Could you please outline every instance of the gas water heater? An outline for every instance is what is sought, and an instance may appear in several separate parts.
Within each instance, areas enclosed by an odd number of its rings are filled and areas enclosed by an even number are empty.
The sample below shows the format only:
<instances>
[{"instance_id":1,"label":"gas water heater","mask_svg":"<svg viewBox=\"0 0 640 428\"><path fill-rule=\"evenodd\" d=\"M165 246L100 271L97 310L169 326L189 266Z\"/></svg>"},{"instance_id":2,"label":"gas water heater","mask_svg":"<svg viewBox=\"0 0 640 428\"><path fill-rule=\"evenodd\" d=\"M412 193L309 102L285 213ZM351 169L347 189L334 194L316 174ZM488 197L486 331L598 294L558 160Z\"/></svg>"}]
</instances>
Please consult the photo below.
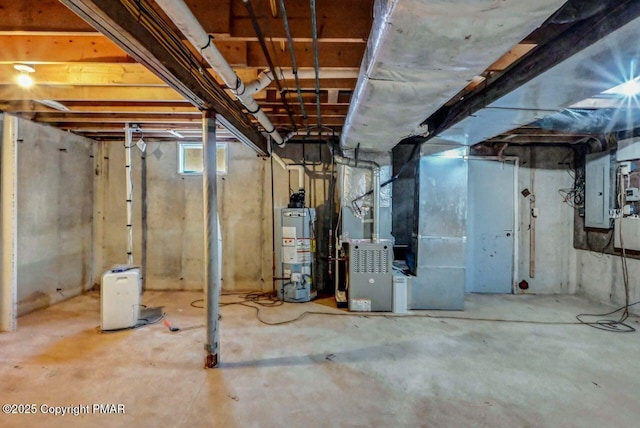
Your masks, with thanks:
<instances>
[{"instance_id":1,"label":"gas water heater","mask_svg":"<svg viewBox=\"0 0 640 428\"><path fill-rule=\"evenodd\" d=\"M306 302L316 297L317 292L313 284L315 261L315 239L314 230L316 215L314 208L282 208L277 216L279 223L277 230L276 242L279 248L278 255L278 272L277 292L278 298L287 302Z\"/></svg>"}]
</instances>

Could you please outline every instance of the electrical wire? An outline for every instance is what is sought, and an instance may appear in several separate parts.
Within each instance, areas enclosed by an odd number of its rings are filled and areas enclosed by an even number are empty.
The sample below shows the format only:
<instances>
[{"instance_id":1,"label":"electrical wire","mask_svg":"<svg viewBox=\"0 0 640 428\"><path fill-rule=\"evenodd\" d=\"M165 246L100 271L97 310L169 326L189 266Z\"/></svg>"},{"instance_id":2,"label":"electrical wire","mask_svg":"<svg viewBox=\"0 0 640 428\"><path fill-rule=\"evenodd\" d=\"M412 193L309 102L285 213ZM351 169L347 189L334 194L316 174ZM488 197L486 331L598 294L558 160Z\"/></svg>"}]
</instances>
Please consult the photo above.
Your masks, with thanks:
<instances>
[{"instance_id":1,"label":"electrical wire","mask_svg":"<svg viewBox=\"0 0 640 428\"><path fill-rule=\"evenodd\" d=\"M314 58L315 80L316 109L317 111L317 124L319 135L322 136L322 125L321 104L320 93L319 70L319 55L318 42L317 25L316 2L315 0L310 0L312 32Z\"/></svg>"},{"instance_id":2,"label":"electrical wire","mask_svg":"<svg viewBox=\"0 0 640 428\"><path fill-rule=\"evenodd\" d=\"M598 317L607 316L623 310L628 314L629 308L640 303L639 301L632 304L623 306L611 312L604 314L580 314L576 316L577 321L545 321L510 319L492 318L484 318L442 315L435 315L422 313L418 314L394 314L375 312L340 312L318 311L305 311L294 318L280 321L268 321L261 316L261 307L272 307L281 306L286 303L276 298L272 293L255 292L246 294L239 301L220 303L221 307L234 305L246 307L255 310L256 318L260 323L270 326L277 326L294 323L310 316L343 316L361 318L423 318L439 320L450 320L515 324L540 325L575 326L587 325L601 330L619 333L629 333L637 331L633 327L620 321L600 320L589 322L581 318L591 316ZM191 307L202 308L201 306L195 306L197 302L204 301L199 299L191 302Z\"/></svg>"},{"instance_id":3,"label":"electrical wire","mask_svg":"<svg viewBox=\"0 0 640 428\"><path fill-rule=\"evenodd\" d=\"M285 0L280 0L282 16L283 23L289 47L290 54L292 65L292 72L294 76L299 103L301 107L301 111L303 119L305 120L308 118L303 99L301 89L298 73L298 70L295 52L294 48L294 44L289 25L288 18L285 5Z\"/></svg>"},{"instance_id":4,"label":"electrical wire","mask_svg":"<svg viewBox=\"0 0 640 428\"><path fill-rule=\"evenodd\" d=\"M282 86L277 74L262 31L256 14L250 1L251 0L243 0L250 17L255 32L272 75L274 81L279 92L280 97L294 130L297 130L297 124L296 124L292 114L291 109L288 103Z\"/></svg>"},{"instance_id":5,"label":"electrical wire","mask_svg":"<svg viewBox=\"0 0 640 428\"><path fill-rule=\"evenodd\" d=\"M634 306L640 304L640 301L624 305L610 312L601 314L580 314L575 317L581 323L600 330L617 333L631 333L636 331L636 329L625 322L628 318L629 314L628 309ZM596 321L589 322L582 319L586 317L593 317L602 318L619 312L622 311L624 312L618 320L600 319Z\"/></svg>"},{"instance_id":6,"label":"electrical wire","mask_svg":"<svg viewBox=\"0 0 640 428\"><path fill-rule=\"evenodd\" d=\"M624 245L624 235L622 229L622 222L620 222L618 228L621 252L620 254L623 278L623 282L625 295L625 304L619 308L611 312L603 314L580 314L576 316L577 320L597 329L617 333L631 333L637 330L625 322L629 316L629 308L639 303L640 301L630 304L630 297L629 276L628 271L626 249ZM618 206L621 210L626 204L625 195L625 182L619 167L616 176L616 183L618 192L617 197ZM622 311L618 320L603 318L614 314L615 314ZM586 317L591 317L602 318L592 322L586 322L582 319ZM603 249L603 253L608 246L613 236L612 232L609 241Z\"/></svg>"},{"instance_id":7,"label":"electrical wire","mask_svg":"<svg viewBox=\"0 0 640 428\"><path fill-rule=\"evenodd\" d=\"M109 334L121 332L140 328L146 326L156 324L166 318L167 314L163 311L160 317L151 320L146 318L138 318L136 325L129 327L119 329L109 330L102 330L99 325L96 328L97 332L103 334ZM145 305L141 305L141 307L146 307Z\"/></svg>"}]
</instances>

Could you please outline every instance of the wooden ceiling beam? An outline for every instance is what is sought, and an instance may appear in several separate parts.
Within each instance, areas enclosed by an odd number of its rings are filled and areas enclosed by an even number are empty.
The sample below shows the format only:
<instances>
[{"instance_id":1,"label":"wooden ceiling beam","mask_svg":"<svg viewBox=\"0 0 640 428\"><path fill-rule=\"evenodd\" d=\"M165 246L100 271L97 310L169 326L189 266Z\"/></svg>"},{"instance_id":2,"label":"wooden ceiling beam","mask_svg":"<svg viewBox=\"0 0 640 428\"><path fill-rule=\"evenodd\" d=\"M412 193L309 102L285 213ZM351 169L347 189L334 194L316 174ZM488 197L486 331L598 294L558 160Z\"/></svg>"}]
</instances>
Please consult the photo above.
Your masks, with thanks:
<instances>
[{"instance_id":1,"label":"wooden ceiling beam","mask_svg":"<svg viewBox=\"0 0 640 428\"><path fill-rule=\"evenodd\" d=\"M25 34L21 35L0 35L0 46L11 47L0 51L0 63L9 64L18 62L31 64L76 62L89 63L136 63L134 59L105 36L92 34L86 35L52 35ZM232 67L245 67L263 69L269 68L258 41L241 41L226 39L216 39L214 43L223 56ZM365 45L361 43L333 43L319 42L319 54L322 59L322 67L359 68ZM295 42L294 47L298 68L314 68L313 51L311 42ZM291 68L290 54L287 47L284 51L277 47L272 54L273 61L280 67ZM204 63L197 52L187 41L183 41L198 59L200 63Z\"/></svg>"},{"instance_id":2,"label":"wooden ceiling beam","mask_svg":"<svg viewBox=\"0 0 640 428\"><path fill-rule=\"evenodd\" d=\"M51 86L35 85L29 89L23 89L15 85L2 85L0 88L0 100L6 101L46 99L59 101L64 104L67 100L92 100L97 102L108 101L183 101L184 97L171 88L167 87L138 87L116 86Z\"/></svg>"},{"instance_id":3,"label":"wooden ceiling beam","mask_svg":"<svg viewBox=\"0 0 640 428\"><path fill-rule=\"evenodd\" d=\"M63 5L57 0L20 1L12 0L0 0L0 31L23 32L31 31L48 32L57 32L61 31L72 32L95 32L96 30Z\"/></svg>"},{"instance_id":4,"label":"wooden ceiling beam","mask_svg":"<svg viewBox=\"0 0 640 428\"><path fill-rule=\"evenodd\" d=\"M218 115L218 120L223 121L229 129L236 131L239 137L260 155L268 155L267 139L259 133L236 102L231 99L213 79L210 75L194 73L191 64L197 60L186 53L175 54L162 40L174 40L180 36L164 26L159 26L156 19L141 21L136 8L150 6L146 0L138 0L124 4L119 1L105 0L59 0L64 4L97 29L142 64L151 70L163 80L200 109L216 111ZM149 28L154 22L157 28Z\"/></svg>"},{"instance_id":5,"label":"wooden ceiling beam","mask_svg":"<svg viewBox=\"0 0 640 428\"><path fill-rule=\"evenodd\" d=\"M36 71L32 76L36 84L59 85L96 85L100 86L111 85L160 86L167 86L164 82L142 65L135 63L70 63L50 63L33 65ZM323 89L344 89L353 90L358 78L324 78L325 74L321 72L320 77ZM13 61L9 63L0 63L0 85L7 84L14 84L18 73L13 67ZM257 68L236 68L236 72L243 81L249 82L255 79L261 70ZM315 79L300 79L301 87L304 89L315 90ZM283 81L283 85L293 87L296 83L292 79ZM329 67L322 70L331 70ZM209 70L213 75L214 73L210 68ZM353 74L357 75L354 68Z\"/></svg>"},{"instance_id":6,"label":"wooden ceiling beam","mask_svg":"<svg viewBox=\"0 0 640 428\"><path fill-rule=\"evenodd\" d=\"M0 63L9 63L22 62L31 64L76 62L91 63L136 63L135 59L129 55L105 36L94 34L80 35L76 34L70 35L62 33L57 35L45 34L0 35L0 46L6 46L11 48L0 50ZM247 42L228 40L214 41L216 46L231 65L242 66L247 65ZM262 66L259 60L257 66L266 67L266 60Z\"/></svg>"},{"instance_id":7,"label":"wooden ceiling beam","mask_svg":"<svg viewBox=\"0 0 640 428\"><path fill-rule=\"evenodd\" d=\"M161 105L162 103L156 106L148 105L143 106L135 105L116 105L93 102L89 105L72 106L69 102L65 102L65 106L69 108L71 112L83 114L104 114L108 113L121 114L132 114L143 113L163 115L185 113L200 114L199 110L190 104L183 106L179 106ZM21 101L4 102L0 102L0 110L11 112L49 113L58 111L42 104L31 100L19 100Z\"/></svg>"},{"instance_id":8,"label":"wooden ceiling beam","mask_svg":"<svg viewBox=\"0 0 640 428\"><path fill-rule=\"evenodd\" d=\"M359 68L365 51L366 45L361 43L327 43L320 42L318 45L319 57L323 68L331 67L342 68ZM314 65L314 52L311 42L300 42L294 44L297 65L301 68L312 68ZM266 67L267 64L260 46L258 42L248 42L247 47L247 66L252 67ZM275 52L271 50L271 55L274 63L281 67L291 68L291 59L289 51L277 48Z\"/></svg>"},{"instance_id":9,"label":"wooden ceiling beam","mask_svg":"<svg viewBox=\"0 0 640 428\"><path fill-rule=\"evenodd\" d=\"M63 31L74 33L96 33L93 28L56 0L21 1L11 0L0 0L0 33L40 32L51 33ZM373 9L373 0L347 0L346 5L344 0L322 0L317 3L318 26L320 41L337 41L364 42L368 37L371 25ZM226 36L253 41L257 40L249 16L241 0L185 0L207 32L222 37ZM290 26L294 39L311 41L311 29L309 25L310 13L309 2L288 2L287 9ZM266 35L274 38L278 41L286 39L279 10L276 19L271 16L268 2L256 3L256 8L261 16ZM348 18L342 18L348 10Z\"/></svg>"},{"instance_id":10,"label":"wooden ceiling beam","mask_svg":"<svg viewBox=\"0 0 640 428\"><path fill-rule=\"evenodd\" d=\"M86 130L110 130L122 130L124 122L118 123L119 122L106 123L84 122L50 122L50 124L65 129L75 129L82 133ZM144 130L148 129L161 130L168 129L185 130L189 129L195 131L201 131L202 127L201 123L166 122L161 124L153 123L147 123L140 127Z\"/></svg>"},{"instance_id":11,"label":"wooden ceiling beam","mask_svg":"<svg viewBox=\"0 0 640 428\"><path fill-rule=\"evenodd\" d=\"M71 122L84 123L89 122L112 123L122 123L126 122L143 123L151 122L154 123L171 122L184 124L185 123L201 123L201 114L198 113L194 114L184 113L176 114L176 113L164 115L138 113L134 114L100 113L86 113L82 114L72 113L37 113L33 119L40 122L55 122L59 123L66 122Z\"/></svg>"},{"instance_id":12,"label":"wooden ceiling beam","mask_svg":"<svg viewBox=\"0 0 640 428\"><path fill-rule=\"evenodd\" d=\"M162 80L138 63L129 64L73 63L62 63L60 64L41 64L33 65L36 71L32 74L35 84L60 85L101 86L114 85L157 86L168 86ZM0 64L0 85L13 84L18 73L11 64Z\"/></svg>"},{"instance_id":13,"label":"wooden ceiling beam","mask_svg":"<svg viewBox=\"0 0 640 428\"><path fill-rule=\"evenodd\" d=\"M77 33L94 33L94 29L59 2L55 0L39 0L35 2L8 0L0 0L0 9L4 18L0 22L0 32L54 32L63 31ZM345 16L345 6L343 0L322 0L317 3L318 28L320 40L334 40L365 41L369 35L373 13L373 0L351 0L348 6L348 24L336 17ZM187 0L186 3L208 33L256 41L256 36L248 14L241 0ZM286 7L292 34L295 39L311 40L310 9L308 2L289 2ZM275 18L272 17L268 2L256 2L256 9L262 17L262 25L270 30L266 35L283 41L285 37L280 10Z\"/></svg>"},{"instance_id":14,"label":"wooden ceiling beam","mask_svg":"<svg viewBox=\"0 0 640 428\"><path fill-rule=\"evenodd\" d=\"M323 0L317 2L316 7L318 38L327 40L342 39L362 42L367 40L371 27L373 12L373 0ZM311 40L312 34L310 23L311 12L309 1L289 1L286 5L289 24L291 32L293 38ZM253 2L266 36L282 40L286 38L280 11L277 4L277 15L274 19L267 1ZM255 37L255 32L252 25L251 19L242 0L232 0L231 11L232 15L230 33L232 37ZM206 30L210 31L205 22L201 21ZM197 1L190 0L188 4L193 4ZM208 0L197 0L202 3Z\"/></svg>"}]
</instances>

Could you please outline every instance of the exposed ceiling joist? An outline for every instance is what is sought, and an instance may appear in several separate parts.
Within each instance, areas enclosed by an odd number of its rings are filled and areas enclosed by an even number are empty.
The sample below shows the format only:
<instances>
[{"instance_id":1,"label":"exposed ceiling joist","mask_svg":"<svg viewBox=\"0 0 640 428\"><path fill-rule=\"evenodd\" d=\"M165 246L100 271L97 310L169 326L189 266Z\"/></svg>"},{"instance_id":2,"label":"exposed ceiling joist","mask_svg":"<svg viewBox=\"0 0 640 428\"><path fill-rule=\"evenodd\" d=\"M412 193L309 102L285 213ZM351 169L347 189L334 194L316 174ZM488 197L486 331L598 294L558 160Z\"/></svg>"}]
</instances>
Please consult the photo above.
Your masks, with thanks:
<instances>
[{"instance_id":1,"label":"exposed ceiling joist","mask_svg":"<svg viewBox=\"0 0 640 428\"><path fill-rule=\"evenodd\" d=\"M214 80L205 73L197 77L197 70L190 69L197 61L189 62L188 58L176 59L176 53L169 51L165 40L159 40L158 37L174 40L180 40L179 36L166 29L158 34L152 34L123 3L109 0L60 0L64 4L121 47L139 62L151 70L164 81L199 108L217 111L231 131L235 130L242 141L248 144L261 155L268 155L267 141L253 126L241 110L218 85ZM132 2L131 7L137 7L140 2Z\"/></svg>"},{"instance_id":2,"label":"exposed ceiling joist","mask_svg":"<svg viewBox=\"0 0 640 428\"><path fill-rule=\"evenodd\" d=\"M46 32L53 33L63 31L73 33L87 33L96 32L93 28L68 10L63 10L58 7L56 0L40 0L36 2L21 2L13 0L0 0L0 32ZM329 41L341 43L363 43L368 38L371 21L373 0L356 0L360 3L365 3L366 7L348 7L348 19L335 19L345 15L346 10L344 0L323 0L317 4L319 36L321 41ZM257 40L250 18L241 0L216 0L213 6L211 0L188 0L189 7L208 33L214 34L219 38L228 37L242 40L253 41ZM295 41L312 41L309 26L310 11L308 2L290 2L287 7L292 35ZM280 16L274 17L267 11L268 5L262 5L258 11L264 18L266 27L273 29L271 35L275 41L285 40L285 34L280 22Z\"/></svg>"}]
</instances>

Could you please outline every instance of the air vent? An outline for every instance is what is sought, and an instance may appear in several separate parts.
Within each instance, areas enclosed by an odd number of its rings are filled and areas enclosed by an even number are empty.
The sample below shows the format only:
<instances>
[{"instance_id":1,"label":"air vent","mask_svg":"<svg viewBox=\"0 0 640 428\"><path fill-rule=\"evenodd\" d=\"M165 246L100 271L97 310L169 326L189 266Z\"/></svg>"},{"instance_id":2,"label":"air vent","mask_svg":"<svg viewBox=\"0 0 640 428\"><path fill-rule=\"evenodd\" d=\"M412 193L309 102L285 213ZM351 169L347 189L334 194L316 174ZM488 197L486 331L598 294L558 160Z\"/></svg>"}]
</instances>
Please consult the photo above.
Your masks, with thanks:
<instances>
[{"instance_id":1,"label":"air vent","mask_svg":"<svg viewBox=\"0 0 640 428\"><path fill-rule=\"evenodd\" d=\"M357 245L351 252L352 257L351 262L354 273L377 274L389 273L389 254L388 247L386 246L378 248L361 248Z\"/></svg>"}]
</instances>

